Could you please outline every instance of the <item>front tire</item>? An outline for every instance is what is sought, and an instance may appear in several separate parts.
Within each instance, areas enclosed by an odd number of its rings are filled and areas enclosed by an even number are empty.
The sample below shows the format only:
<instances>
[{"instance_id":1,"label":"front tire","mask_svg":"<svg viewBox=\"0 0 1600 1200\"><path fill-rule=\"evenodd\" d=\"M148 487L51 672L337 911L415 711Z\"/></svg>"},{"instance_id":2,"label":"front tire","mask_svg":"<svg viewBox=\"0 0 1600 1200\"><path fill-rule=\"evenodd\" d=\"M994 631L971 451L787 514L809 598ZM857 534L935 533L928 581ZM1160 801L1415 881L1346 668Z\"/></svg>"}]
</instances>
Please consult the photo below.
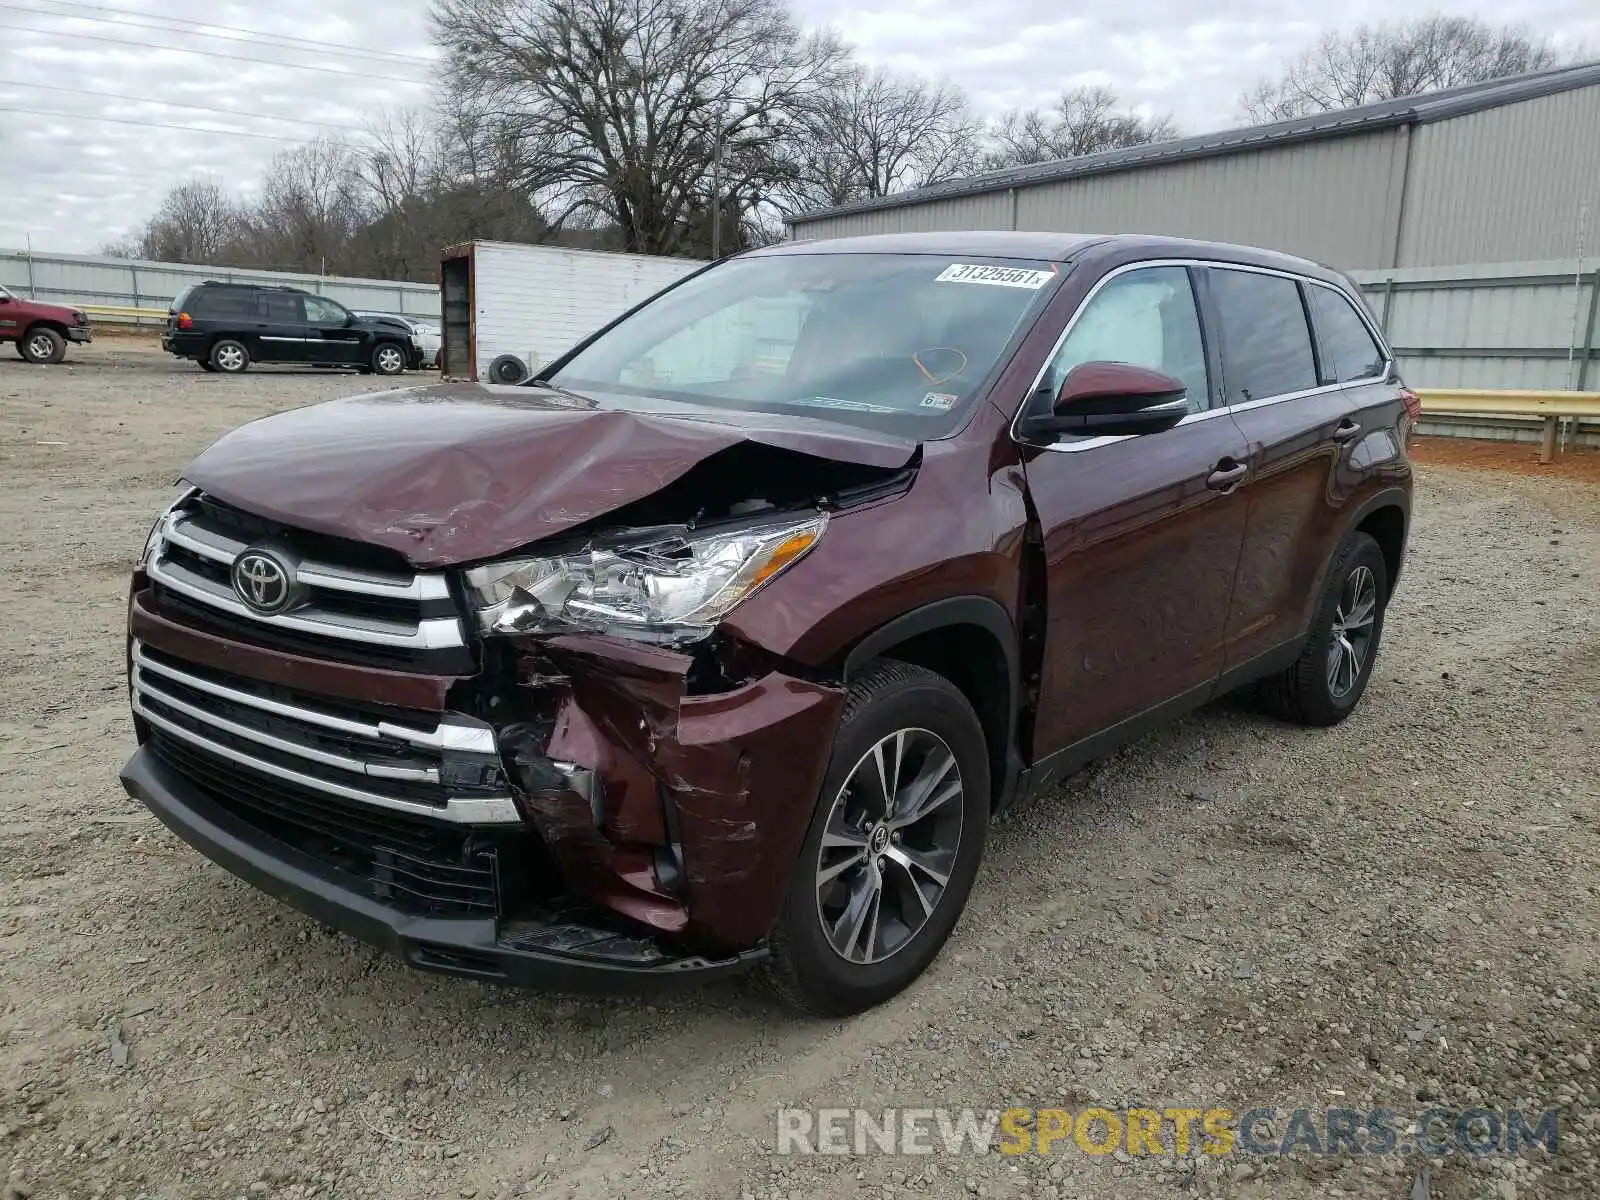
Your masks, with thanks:
<instances>
[{"instance_id":1,"label":"front tire","mask_svg":"<svg viewBox=\"0 0 1600 1200\"><path fill-rule=\"evenodd\" d=\"M1376 540L1364 532L1355 532L1341 545L1329 570L1305 646L1298 660L1281 674L1269 678L1261 684L1262 699L1275 715L1297 724L1317 727L1334 726L1352 713L1364 695L1379 649L1388 594L1387 564Z\"/></svg>"},{"instance_id":2,"label":"front tire","mask_svg":"<svg viewBox=\"0 0 1600 1200\"><path fill-rule=\"evenodd\" d=\"M373 351L370 364L373 372L381 376L391 376L399 374L404 370L406 358L403 349L394 343L386 342L378 345Z\"/></svg>"},{"instance_id":3,"label":"front tire","mask_svg":"<svg viewBox=\"0 0 1600 1200\"><path fill-rule=\"evenodd\" d=\"M19 351L24 360L35 365L53 365L63 361L66 353L66 342L62 335L55 330L42 326L37 326L26 331L19 345Z\"/></svg>"},{"instance_id":4,"label":"front tire","mask_svg":"<svg viewBox=\"0 0 1600 1200\"><path fill-rule=\"evenodd\" d=\"M982 856L990 809L989 759L981 724L965 696L944 677L910 664L883 661L851 685L814 815L770 942L768 979L781 998L801 1010L820 1015L848 1015L883 1002L904 989L928 967L947 940L967 901Z\"/></svg>"},{"instance_id":5,"label":"front tire","mask_svg":"<svg viewBox=\"0 0 1600 1200\"><path fill-rule=\"evenodd\" d=\"M232 339L221 339L214 344L209 352L208 361L217 372L225 374L236 374L245 371L249 367L250 359L248 351L242 343Z\"/></svg>"}]
</instances>

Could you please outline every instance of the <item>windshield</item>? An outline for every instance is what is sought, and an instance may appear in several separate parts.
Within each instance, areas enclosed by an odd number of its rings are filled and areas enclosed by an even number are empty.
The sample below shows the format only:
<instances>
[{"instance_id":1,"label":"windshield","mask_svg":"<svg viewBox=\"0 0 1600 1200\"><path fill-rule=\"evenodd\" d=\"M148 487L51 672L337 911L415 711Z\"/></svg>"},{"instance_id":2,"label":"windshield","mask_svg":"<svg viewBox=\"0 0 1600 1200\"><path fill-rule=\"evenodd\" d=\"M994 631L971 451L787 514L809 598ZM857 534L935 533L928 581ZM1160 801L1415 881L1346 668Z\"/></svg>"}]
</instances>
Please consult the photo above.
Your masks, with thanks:
<instances>
[{"instance_id":1,"label":"windshield","mask_svg":"<svg viewBox=\"0 0 1600 1200\"><path fill-rule=\"evenodd\" d=\"M986 382L1039 312L1059 280L1058 268L1046 261L971 258L961 261L921 254L817 253L737 258L683 282L604 334L544 379L574 391L662 397L738 410L808 415L923 439L945 435L959 426Z\"/></svg>"}]
</instances>

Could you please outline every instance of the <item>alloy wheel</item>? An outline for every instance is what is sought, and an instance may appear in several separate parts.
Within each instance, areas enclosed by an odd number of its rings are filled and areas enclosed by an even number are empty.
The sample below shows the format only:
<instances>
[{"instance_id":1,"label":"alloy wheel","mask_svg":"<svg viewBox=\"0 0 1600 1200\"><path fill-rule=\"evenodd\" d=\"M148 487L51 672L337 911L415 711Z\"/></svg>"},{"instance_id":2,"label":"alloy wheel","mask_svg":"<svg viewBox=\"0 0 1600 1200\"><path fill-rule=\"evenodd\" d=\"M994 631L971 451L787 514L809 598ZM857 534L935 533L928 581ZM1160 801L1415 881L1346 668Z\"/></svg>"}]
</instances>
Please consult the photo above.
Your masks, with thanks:
<instances>
[{"instance_id":1,"label":"alloy wheel","mask_svg":"<svg viewBox=\"0 0 1600 1200\"><path fill-rule=\"evenodd\" d=\"M47 359L54 353L54 342L47 334L38 334L29 340L28 346L29 354L36 359L41 360Z\"/></svg>"},{"instance_id":2,"label":"alloy wheel","mask_svg":"<svg viewBox=\"0 0 1600 1200\"><path fill-rule=\"evenodd\" d=\"M387 374L395 373L399 371L402 365L402 361L399 351L391 347L387 347L379 350L377 364L380 371Z\"/></svg>"},{"instance_id":3,"label":"alloy wheel","mask_svg":"<svg viewBox=\"0 0 1600 1200\"><path fill-rule=\"evenodd\" d=\"M230 372L240 370L244 363L244 353L241 347L230 345L221 348L216 354L215 363L220 369Z\"/></svg>"},{"instance_id":4,"label":"alloy wheel","mask_svg":"<svg viewBox=\"0 0 1600 1200\"><path fill-rule=\"evenodd\" d=\"M947 742L929 730L901 729L878 741L852 768L826 816L816 874L817 914L832 950L849 962L866 966L886 960L910 943L934 913L948 885L962 836L963 783L959 766Z\"/></svg>"},{"instance_id":5,"label":"alloy wheel","mask_svg":"<svg viewBox=\"0 0 1600 1200\"><path fill-rule=\"evenodd\" d=\"M1327 681L1330 694L1336 699L1342 699L1351 693L1365 668L1371 648L1376 616L1377 593L1375 577L1367 566L1359 566L1346 578L1334 616L1328 651Z\"/></svg>"}]
</instances>

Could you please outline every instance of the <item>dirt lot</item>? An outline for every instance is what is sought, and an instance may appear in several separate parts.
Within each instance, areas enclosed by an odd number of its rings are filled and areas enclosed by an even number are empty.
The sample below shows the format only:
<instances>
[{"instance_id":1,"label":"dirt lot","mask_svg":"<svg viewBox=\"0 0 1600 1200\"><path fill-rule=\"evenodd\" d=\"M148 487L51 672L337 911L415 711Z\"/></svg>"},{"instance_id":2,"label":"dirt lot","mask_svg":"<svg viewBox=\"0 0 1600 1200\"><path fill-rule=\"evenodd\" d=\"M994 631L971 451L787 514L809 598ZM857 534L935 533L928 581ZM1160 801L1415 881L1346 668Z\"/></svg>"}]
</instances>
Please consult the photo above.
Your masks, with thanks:
<instances>
[{"instance_id":1,"label":"dirt lot","mask_svg":"<svg viewBox=\"0 0 1600 1200\"><path fill-rule=\"evenodd\" d=\"M778 1105L1280 1107L1560 1106L1559 1153L1443 1160L1430 1195L1449 1199L1600 1195L1600 794L1600 489L1583 482L1436 466L1423 468L1411 557L1365 707L1336 731L1288 729L1235 700L1212 707L1095 766L997 829L970 911L932 973L900 1000L850 1023L803 1021L775 1006L753 980L646 1002L572 1001L419 975L272 902L191 852L121 792L115 773L133 746L122 677L124 576L177 470L212 437L254 415L371 387L369 380L317 372L211 377L133 344L76 350L68 367L42 370L0 357L0 884L0 1189L8 1198L175 1197L889 1197L1411 1197L1421 1158L1092 1157L1069 1147L1046 1157L779 1157L772 1152Z\"/></svg>"}]
</instances>

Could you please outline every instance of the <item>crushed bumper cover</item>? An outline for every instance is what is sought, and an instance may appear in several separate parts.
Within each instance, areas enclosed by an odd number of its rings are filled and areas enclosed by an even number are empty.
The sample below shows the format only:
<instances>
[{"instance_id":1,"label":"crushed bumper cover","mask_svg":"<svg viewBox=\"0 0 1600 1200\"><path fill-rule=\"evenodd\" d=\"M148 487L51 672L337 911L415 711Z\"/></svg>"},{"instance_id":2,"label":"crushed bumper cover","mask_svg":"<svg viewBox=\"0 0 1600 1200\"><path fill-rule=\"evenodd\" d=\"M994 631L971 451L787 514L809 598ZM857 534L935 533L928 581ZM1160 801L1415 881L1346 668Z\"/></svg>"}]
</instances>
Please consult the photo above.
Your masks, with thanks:
<instances>
[{"instance_id":1,"label":"crushed bumper cover","mask_svg":"<svg viewBox=\"0 0 1600 1200\"><path fill-rule=\"evenodd\" d=\"M351 886L335 870L243 822L204 797L182 777L141 748L120 772L124 788L188 843L235 875L324 923L392 954L419 969L562 992L611 993L651 990L743 971L766 956L763 947L721 957L682 954L599 921L588 922L570 906L520 918L512 926L487 918L455 919L420 917L393 909Z\"/></svg>"},{"instance_id":2,"label":"crushed bumper cover","mask_svg":"<svg viewBox=\"0 0 1600 1200\"><path fill-rule=\"evenodd\" d=\"M519 664L522 682L556 704L551 722L528 729L526 741L513 730L502 731L501 754L527 802L524 811L575 892L677 942L734 952L762 941L776 922L815 807L845 699L843 688L766 669L723 692L690 694L691 658L674 651L594 634L528 638ZM601 803L566 787L546 769L555 760L592 770L603 786ZM649 851L670 847L680 872L676 887L667 887Z\"/></svg>"}]
</instances>

